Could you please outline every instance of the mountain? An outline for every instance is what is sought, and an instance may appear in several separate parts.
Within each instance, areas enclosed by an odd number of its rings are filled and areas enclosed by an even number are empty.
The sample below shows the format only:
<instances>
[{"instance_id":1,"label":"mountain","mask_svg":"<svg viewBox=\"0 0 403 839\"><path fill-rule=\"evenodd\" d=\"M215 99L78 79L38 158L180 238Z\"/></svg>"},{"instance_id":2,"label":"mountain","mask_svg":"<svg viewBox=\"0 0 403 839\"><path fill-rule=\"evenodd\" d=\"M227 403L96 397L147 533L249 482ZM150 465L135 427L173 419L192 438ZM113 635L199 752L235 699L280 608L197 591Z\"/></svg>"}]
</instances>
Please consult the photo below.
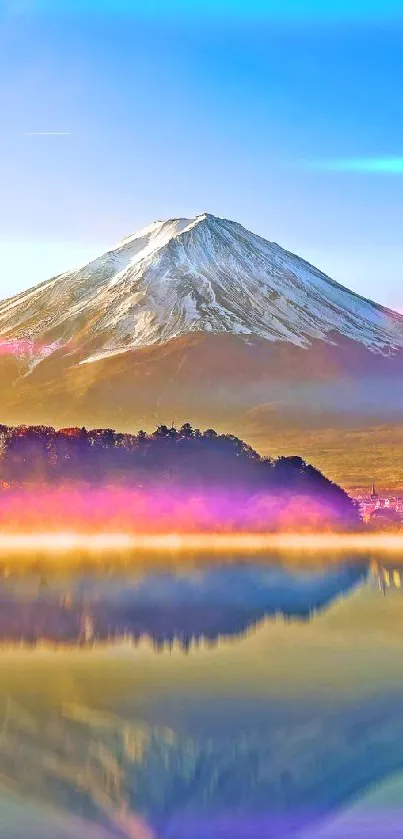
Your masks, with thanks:
<instances>
[{"instance_id":1,"label":"mountain","mask_svg":"<svg viewBox=\"0 0 403 839\"><path fill-rule=\"evenodd\" d=\"M23 355L25 342L31 342L31 366L58 349L80 349L80 364L131 350L163 343L195 332L236 335L249 339L258 338L273 342L284 341L300 347L309 347L315 338L334 345L338 335L357 341L375 353L389 355L403 348L403 317L348 291L299 258L247 231L239 224L204 214L193 220L177 219L155 223L122 241L113 249L80 270L64 274L3 303L0 308L0 329L3 340L20 341Z\"/></svg>"},{"instance_id":2,"label":"mountain","mask_svg":"<svg viewBox=\"0 0 403 839\"><path fill-rule=\"evenodd\" d=\"M102 694L93 693L91 703L84 703L80 696L57 703L54 693L51 699L27 695L16 700L9 696L0 702L0 715L3 725L0 753L2 819L0 825L0 839L24 839L86 837L97 839L285 839L321 836L320 825L335 819L337 812L378 784L403 768L401 695L392 699L385 693L359 702L350 698L337 711L326 696L318 698L311 710L290 696L281 708L268 697L259 707L242 698L238 707L225 695L213 706L203 696L204 708L193 713L191 721L180 719L180 709L170 725L171 707L159 712L162 722L153 720L154 708L138 713L138 703L115 687L113 703L118 711L111 713ZM370 836L398 837L398 811L383 813L388 833L373 832L367 818L363 833L328 833L335 839ZM32 819L16 818L9 833L10 805L15 805L21 799ZM175 692L181 710L184 699L183 686ZM106 685L101 664L96 684ZM43 833L33 831L41 816L44 826ZM166 696L166 684L161 684L162 693ZM64 661L70 675L71 662Z\"/></svg>"},{"instance_id":3,"label":"mountain","mask_svg":"<svg viewBox=\"0 0 403 839\"><path fill-rule=\"evenodd\" d=\"M190 420L195 424L215 424L221 431L230 428L264 451L283 454L300 453L347 485L356 485L359 474L342 442L345 431L353 433L362 481L375 477L390 485L398 476L386 478L388 463L378 433L386 426L399 436L403 398L397 386L403 370L403 317L347 290L295 255L251 233L236 223L205 214L192 219L174 219L155 223L120 242L117 246L81 269L60 275L0 304L0 380L3 392L2 413L4 422L86 425L109 425L127 431L159 422Z\"/></svg>"}]
</instances>

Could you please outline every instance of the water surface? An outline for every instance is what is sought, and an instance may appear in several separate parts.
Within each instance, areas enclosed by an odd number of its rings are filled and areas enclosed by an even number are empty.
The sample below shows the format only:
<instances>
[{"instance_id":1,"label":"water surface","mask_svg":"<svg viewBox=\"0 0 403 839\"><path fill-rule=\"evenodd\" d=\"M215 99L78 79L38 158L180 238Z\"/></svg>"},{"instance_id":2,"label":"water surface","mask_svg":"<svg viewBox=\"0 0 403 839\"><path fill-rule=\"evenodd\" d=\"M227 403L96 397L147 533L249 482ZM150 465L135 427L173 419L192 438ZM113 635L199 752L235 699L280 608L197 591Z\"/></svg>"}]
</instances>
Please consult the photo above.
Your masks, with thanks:
<instances>
[{"instance_id":1,"label":"water surface","mask_svg":"<svg viewBox=\"0 0 403 839\"><path fill-rule=\"evenodd\" d=\"M374 567L361 556L328 565L319 558L312 564L263 560L192 563L128 570L111 565L103 570L78 569L57 573L37 568L14 574L4 567L0 585L0 839L45 839L135 837L141 839L277 839L294 836L306 839L350 839L361 836L403 836L403 617L400 572L389 566Z\"/></svg>"}]
</instances>

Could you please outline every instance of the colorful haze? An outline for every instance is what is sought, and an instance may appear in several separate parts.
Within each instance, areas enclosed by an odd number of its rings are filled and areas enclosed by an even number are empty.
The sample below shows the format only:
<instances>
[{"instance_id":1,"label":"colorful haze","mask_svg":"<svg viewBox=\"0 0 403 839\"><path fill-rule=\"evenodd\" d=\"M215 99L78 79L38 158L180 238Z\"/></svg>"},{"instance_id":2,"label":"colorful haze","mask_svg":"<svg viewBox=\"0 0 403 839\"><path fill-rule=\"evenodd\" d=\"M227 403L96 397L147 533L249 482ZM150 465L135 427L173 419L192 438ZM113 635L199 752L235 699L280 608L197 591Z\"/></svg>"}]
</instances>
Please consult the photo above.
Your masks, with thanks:
<instances>
[{"instance_id":1,"label":"colorful haze","mask_svg":"<svg viewBox=\"0 0 403 839\"><path fill-rule=\"evenodd\" d=\"M144 491L118 487L92 488L79 486L74 488L17 490L3 485L0 509L0 533L69 532L92 534L133 533L163 534L170 533L224 533L280 531L285 532L308 532L340 530L350 526L352 522L345 522L336 507L321 500L304 495L282 493L278 495L262 492L252 496L240 493L171 491L157 489Z\"/></svg>"}]
</instances>

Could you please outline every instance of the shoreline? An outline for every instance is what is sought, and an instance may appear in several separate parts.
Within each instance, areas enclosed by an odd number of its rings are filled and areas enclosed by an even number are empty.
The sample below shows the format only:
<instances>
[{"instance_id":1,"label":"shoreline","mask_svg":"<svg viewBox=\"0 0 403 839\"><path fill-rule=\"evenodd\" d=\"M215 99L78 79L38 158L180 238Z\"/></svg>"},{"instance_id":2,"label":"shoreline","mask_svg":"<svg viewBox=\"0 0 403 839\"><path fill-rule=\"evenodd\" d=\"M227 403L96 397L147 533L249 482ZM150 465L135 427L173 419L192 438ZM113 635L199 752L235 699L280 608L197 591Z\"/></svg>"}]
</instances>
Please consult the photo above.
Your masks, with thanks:
<instances>
[{"instance_id":1,"label":"shoreline","mask_svg":"<svg viewBox=\"0 0 403 839\"><path fill-rule=\"evenodd\" d=\"M36 533L0 533L0 564L4 565L5 560L25 562L39 560L58 564L59 560L71 564L86 561L96 564L119 560L126 564L135 566L151 559L165 561L189 557L198 558L220 556L223 560L226 556L249 559L258 556L272 559L276 557L301 559L308 558L345 559L347 554L371 560L381 555L392 555L403 564L403 534L368 533L199 533L134 534L126 533L112 533L98 534L70 532Z\"/></svg>"}]
</instances>

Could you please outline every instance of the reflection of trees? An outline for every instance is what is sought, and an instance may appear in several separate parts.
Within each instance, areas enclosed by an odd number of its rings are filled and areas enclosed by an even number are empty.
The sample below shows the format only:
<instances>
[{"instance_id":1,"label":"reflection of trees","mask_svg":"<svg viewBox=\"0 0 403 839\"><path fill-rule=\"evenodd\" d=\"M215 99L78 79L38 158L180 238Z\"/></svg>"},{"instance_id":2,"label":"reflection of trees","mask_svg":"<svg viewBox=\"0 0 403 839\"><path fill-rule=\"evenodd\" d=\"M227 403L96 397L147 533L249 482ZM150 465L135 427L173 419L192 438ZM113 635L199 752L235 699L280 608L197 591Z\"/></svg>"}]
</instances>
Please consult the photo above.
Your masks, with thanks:
<instances>
[{"instance_id":1,"label":"reflection of trees","mask_svg":"<svg viewBox=\"0 0 403 839\"><path fill-rule=\"evenodd\" d=\"M320 573L299 575L280 568L230 566L199 571L197 575L150 575L135 583L124 579L118 584L97 588L96 580L82 589L79 578L64 590L41 585L30 598L9 583L0 590L0 642L34 644L41 642L89 646L126 638L135 643L147 636L158 650L178 643L186 651L202 642L213 645L222 637L238 638L262 621L280 615L290 620L306 620L361 582L368 573L365 565L342 565Z\"/></svg>"}]
</instances>

